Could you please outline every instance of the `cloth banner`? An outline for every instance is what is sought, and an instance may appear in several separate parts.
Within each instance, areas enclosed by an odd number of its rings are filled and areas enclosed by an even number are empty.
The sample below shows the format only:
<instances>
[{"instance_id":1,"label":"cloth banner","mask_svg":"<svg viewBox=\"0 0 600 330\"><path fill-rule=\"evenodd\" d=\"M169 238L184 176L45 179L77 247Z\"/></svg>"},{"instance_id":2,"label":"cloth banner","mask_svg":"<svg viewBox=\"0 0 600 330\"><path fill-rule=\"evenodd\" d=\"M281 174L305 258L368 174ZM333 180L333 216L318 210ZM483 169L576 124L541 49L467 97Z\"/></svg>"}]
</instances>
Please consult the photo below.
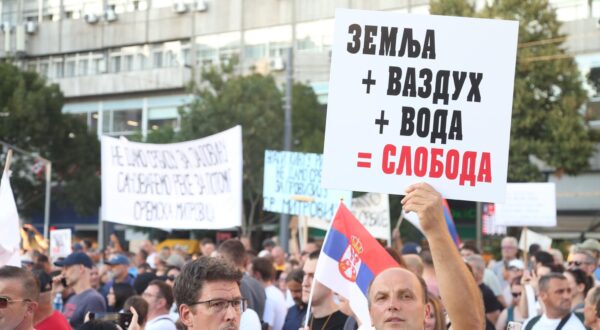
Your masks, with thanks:
<instances>
[{"instance_id":1,"label":"cloth banner","mask_svg":"<svg viewBox=\"0 0 600 330\"><path fill-rule=\"evenodd\" d=\"M230 129L202 139L172 144L150 144L131 142L126 140L103 136L101 140L102 156L102 220L130 225L168 229L218 229L233 228L241 225L242 209L242 134L240 125Z\"/></svg>"},{"instance_id":2,"label":"cloth banner","mask_svg":"<svg viewBox=\"0 0 600 330\"><path fill-rule=\"evenodd\" d=\"M0 228L3 228L0 231L0 266L10 265L12 266L21 267L20 252L20 245L21 237L19 227L19 218L12 190L9 179L10 172L4 172L0 182Z\"/></svg>"}]
</instances>

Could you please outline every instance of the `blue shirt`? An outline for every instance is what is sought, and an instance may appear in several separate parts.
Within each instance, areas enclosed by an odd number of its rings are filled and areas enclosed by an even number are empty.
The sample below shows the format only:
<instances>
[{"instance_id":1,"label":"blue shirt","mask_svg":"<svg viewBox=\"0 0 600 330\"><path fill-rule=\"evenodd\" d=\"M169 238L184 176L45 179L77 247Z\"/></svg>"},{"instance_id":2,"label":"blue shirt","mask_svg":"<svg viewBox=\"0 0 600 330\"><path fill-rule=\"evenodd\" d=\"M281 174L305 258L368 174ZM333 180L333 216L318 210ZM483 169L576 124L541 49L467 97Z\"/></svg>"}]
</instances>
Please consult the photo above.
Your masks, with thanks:
<instances>
[{"instance_id":1,"label":"blue shirt","mask_svg":"<svg viewBox=\"0 0 600 330\"><path fill-rule=\"evenodd\" d=\"M304 322L306 314L306 309L307 311L306 305L302 305L301 308L296 304L288 309L287 313L282 330L297 330L303 327Z\"/></svg>"}]
</instances>

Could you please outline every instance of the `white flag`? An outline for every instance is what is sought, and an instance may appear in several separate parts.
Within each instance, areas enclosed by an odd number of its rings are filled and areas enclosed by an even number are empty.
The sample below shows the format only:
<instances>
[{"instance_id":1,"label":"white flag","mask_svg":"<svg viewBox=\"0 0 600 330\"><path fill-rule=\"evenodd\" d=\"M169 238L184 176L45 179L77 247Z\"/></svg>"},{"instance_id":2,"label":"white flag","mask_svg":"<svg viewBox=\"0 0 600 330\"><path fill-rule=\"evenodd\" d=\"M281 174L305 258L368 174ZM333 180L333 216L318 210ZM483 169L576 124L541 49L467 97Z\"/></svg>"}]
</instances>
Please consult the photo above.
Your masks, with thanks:
<instances>
[{"instance_id":1,"label":"white flag","mask_svg":"<svg viewBox=\"0 0 600 330\"><path fill-rule=\"evenodd\" d=\"M14 198L9 179L9 172L4 172L0 184L0 228L3 228L0 231L0 266L10 265L13 266L21 267L20 254L20 242L21 238L19 230L19 218Z\"/></svg>"}]
</instances>

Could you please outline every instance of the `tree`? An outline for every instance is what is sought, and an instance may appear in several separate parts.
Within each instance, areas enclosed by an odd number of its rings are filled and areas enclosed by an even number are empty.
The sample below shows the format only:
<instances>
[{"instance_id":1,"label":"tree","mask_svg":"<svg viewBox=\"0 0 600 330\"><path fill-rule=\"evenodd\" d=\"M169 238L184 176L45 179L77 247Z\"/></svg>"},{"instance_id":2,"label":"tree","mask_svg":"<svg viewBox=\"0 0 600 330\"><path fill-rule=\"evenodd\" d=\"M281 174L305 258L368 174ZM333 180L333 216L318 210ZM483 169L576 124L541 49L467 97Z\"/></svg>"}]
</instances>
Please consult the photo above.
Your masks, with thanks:
<instances>
[{"instance_id":1,"label":"tree","mask_svg":"<svg viewBox=\"0 0 600 330\"><path fill-rule=\"evenodd\" d=\"M204 69L202 73L202 81L195 91L196 97L186 111L181 111L182 121L181 130L174 137L179 141L201 138L238 125L242 125L243 153L243 181L246 228L252 229L261 209L263 180L264 154L265 150L281 150L283 145L283 95L272 76L254 73L245 76L235 75L234 70L236 62L232 60L231 64ZM295 150L309 152L322 152L325 116L318 103L316 96L310 87L302 84L295 84L293 91L293 141ZM158 132L162 137L169 136L164 132Z\"/></svg>"},{"instance_id":2,"label":"tree","mask_svg":"<svg viewBox=\"0 0 600 330\"><path fill-rule=\"evenodd\" d=\"M52 201L59 204L73 206L76 212L82 215L88 215L97 212L100 202L99 155L100 157L99 143L96 137L88 132L86 125L74 117L62 113L63 96L57 85L48 85L45 79L33 72L24 72L8 62L0 62L0 112L8 114L0 118L0 137L6 142L50 160L53 167L52 186ZM43 175L39 177L31 170L36 160L16 154L14 163L11 167L14 174L11 179L19 211L25 216L42 212L45 193Z\"/></svg>"},{"instance_id":3,"label":"tree","mask_svg":"<svg viewBox=\"0 0 600 330\"><path fill-rule=\"evenodd\" d=\"M513 182L530 181L539 181L543 179L540 169L530 161L533 156L554 168L557 173L575 174L587 168L594 144L592 136L580 112L588 97L582 86L581 76L573 57L567 54L563 46L566 37L559 32L561 24L557 19L555 12L549 5L547 0L496 0L482 10L477 16L488 18L499 18L519 21L519 41L514 91L509 159L508 179ZM469 14L467 1L455 0L437 0L431 2L431 14Z\"/></svg>"}]
</instances>

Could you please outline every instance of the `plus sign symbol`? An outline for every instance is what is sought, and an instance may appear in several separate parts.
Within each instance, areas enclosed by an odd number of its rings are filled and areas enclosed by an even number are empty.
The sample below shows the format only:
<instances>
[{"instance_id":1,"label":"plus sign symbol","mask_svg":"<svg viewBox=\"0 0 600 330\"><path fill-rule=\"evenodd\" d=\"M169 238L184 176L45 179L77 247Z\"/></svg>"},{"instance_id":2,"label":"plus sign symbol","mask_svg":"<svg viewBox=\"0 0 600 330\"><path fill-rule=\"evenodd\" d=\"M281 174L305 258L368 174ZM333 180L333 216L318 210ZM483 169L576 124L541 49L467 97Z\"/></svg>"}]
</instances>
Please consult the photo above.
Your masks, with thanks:
<instances>
[{"instance_id":1,"label":"plus sign symbol","mask_svg":"<svg viewBox=\"0 0 600 330\"><path fill-rule=\"evenodd\" d=\"M385 126L389 125L389 120L387 119L385 119L385 111L383 110L381 110L380 118L375 120L375 124L378 125L379 125L379 134L383 134L384 125Z\"/></svg>"},{"instance_id":2,"label":"plus sign symbol","mask_svg":"<svg viewBox=\"0 0 600 330\"><path fill-rule=\"evenodd\" d=\"M370 95L370 91L371 85L376 85L376 80L371 78L372 74L371 70L368 70L368 74L367 78L362 79L362 84L366 85L366 93Z\"/></svg>"}]
</instances>

